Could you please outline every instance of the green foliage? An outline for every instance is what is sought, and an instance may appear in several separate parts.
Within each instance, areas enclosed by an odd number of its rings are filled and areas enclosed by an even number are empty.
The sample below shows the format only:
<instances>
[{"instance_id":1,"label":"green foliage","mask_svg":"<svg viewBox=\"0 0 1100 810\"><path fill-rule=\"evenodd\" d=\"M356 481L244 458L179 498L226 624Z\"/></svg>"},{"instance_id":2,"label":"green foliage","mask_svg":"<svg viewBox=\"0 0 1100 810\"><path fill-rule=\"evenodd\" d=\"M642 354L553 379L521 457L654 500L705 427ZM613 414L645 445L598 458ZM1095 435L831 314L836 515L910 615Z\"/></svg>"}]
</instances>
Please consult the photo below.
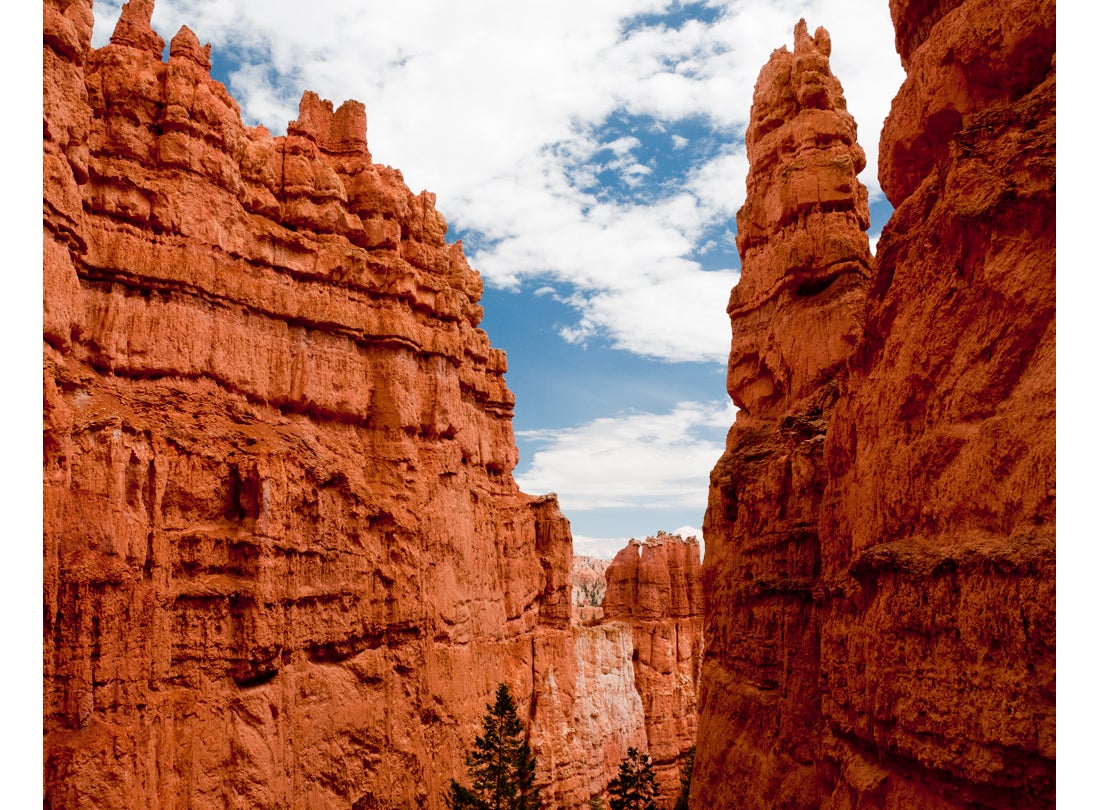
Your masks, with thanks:
<instances>
[{"instance_id":1,"label":"green foliage","mask_svg":"<svg viewBox=\"0 0 1100 810\"><path fill-rule=\"evenodd\" d=\"M620 764L619 773L608 786L611 810L657 810L655 799L657 792L657 784L649 754L641 754L633 747L627 749L627 755Z\"/></svg>"},{"instance_id":2,"label":"green foliage","mask_svg":"<svg viewBox=\"0 0 1100 810\"><path fill-rule=\"evenodd\" d=\"M516 706L507 686L502 683L497 690L495 702L486 706L487 712L483 719L483 734L476 738L475 749L466 757L466 764L473 781L473 788L467 788L451 780L450 805L455 810L538 810L541 806L538 788L534 787L535 759L525 738L525 730L516 713Z\"/></svg>"},{"instance_id":3,"label":"green foliage","mask_svg":"<svg viewBox=\"0 0 1100 810\"><path fill-rule=\"evenodd\" d=\"M681 791L676 804L673 810L688 810L689 806L689 799L690 785L693 772L695 753L695 748L693 745L685 754L684 764L681 770Z\"/></svg>"},{"instance_id":4,"label":"green foliage","mask_svg":"<svg viewBox=\"0 0 1100 810\"><path fill-rule=\"evenodd\" d=\"M599 796L592 796L588 801L588 806L589 810L605 810L602 798Z\"/></svg>"}]
</instances>

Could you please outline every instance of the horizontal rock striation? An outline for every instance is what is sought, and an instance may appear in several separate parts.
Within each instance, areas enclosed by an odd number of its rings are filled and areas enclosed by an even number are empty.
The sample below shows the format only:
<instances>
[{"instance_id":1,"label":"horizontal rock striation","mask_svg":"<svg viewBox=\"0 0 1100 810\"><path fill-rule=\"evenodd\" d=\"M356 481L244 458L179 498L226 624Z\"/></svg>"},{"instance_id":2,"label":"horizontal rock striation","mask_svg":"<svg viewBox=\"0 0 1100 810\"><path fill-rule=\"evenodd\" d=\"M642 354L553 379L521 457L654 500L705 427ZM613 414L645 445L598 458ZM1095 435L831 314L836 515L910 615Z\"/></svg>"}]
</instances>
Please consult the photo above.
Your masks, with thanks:
<instances>
[{"instance_id":1,"label":"horizontal rock striation","mask_svg":"<svg viewBox=\"0 0 1100 810\"><path fill-rule=\"evenodd\" d=\"M464 760L497 682L505 680L537 718L540 674L575 667L574 641L557 648L545 640L569 633L571 536L553 498L534 499L518 491L505 357L479 328L481 285L427 191L414 196L394 169L371 162L362 104L333 105L308 92L283 138L242 124L237 104L209 74L209 48L183 27L168 46L151 27L152 0L129 0L108 46L93 50L91 0L46 0L44 12L43 151L44 805L53 808L440 808L451 776L465 778Z\"/></svg>"},{"instance_id":2,"label":"horizontal rock striation","mask_svg":"<svg viewBox=\"0 0 1100 810\"><path fill-rule=\"evenodd\" d=\"M897 1L890 4L906 78L881 134L879 175L895 211L870 264L840 244L857 245L862 234L819 225L838 203L841 163L859 166L861 151L830 162L817 181L798 182L821 148L841 150L834 119L815 137L822 109L845 117L827 73L828 37L796 28L794 54L776 51L758 82L749 132L748 198L739 218L743 279L731 296L730 393L741 409L713 478L706 522L707 641L692 808L1037 808L1054 806L1055 361L1054 276L1054 5L973 1L939 4ZM852 174L850 218L864 228L861 197Z\"/></svg>"}]
</instances>

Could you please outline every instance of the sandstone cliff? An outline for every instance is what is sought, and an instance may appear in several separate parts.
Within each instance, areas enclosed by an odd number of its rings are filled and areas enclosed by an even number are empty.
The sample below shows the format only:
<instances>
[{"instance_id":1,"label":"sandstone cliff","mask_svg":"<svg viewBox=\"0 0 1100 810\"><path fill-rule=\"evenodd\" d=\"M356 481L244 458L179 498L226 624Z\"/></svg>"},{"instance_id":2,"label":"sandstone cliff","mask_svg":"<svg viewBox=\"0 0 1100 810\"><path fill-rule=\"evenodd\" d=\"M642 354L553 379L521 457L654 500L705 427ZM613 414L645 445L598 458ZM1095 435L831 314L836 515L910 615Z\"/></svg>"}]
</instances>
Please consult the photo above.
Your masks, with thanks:
<instances>
[{"instance_id":1,"label":"sandstone cliff","mask_svg":"<svg viewBox=\"0 0 1100 810\"><path fill-rule=\"evenodd\" d=\"M635 685L644 713L646 748L652 759L659 784L661 807L672 807L681 789L680 778L684 754L696 744L697 708L696 689L703 652L703 598L698 541L659 532L657 536L630 543L618 553L606 572L606 595L604 601L604 626L619 622L628 624L632 632Z\"/></svg>"},{"instance_id":2,"label":"sandstone cliff","mask_svg":"<svg viewBox=\"0 0 1100 810\"><path fill-rule=\"evenodd\" d=\"M863 160L836 81L828 71L829 40L822 28L812 38L800 22L793 52L777 51L760 75L750 122L748 198L738 218L743 275L729 302L733 331L728 388L741 410L713 476L706 522L707 645L692 808L1051 807L1054 799L1054 4L979 1L933 4L895 0L890 4L906 78L882 133L880 180L895 210L871 263L866 253L864 196L854 176Z\"/></svg>"},{"instance_id":3,"label":"sandstone cliff","mask_svg":"<svg viewBox=\"0 0 1100 810\"><path fill-rule=\"evenodd\" d=\"M519 491L510 474L516 462L504 357L479 329L481 284L427 193L411 194L398 171L371 161L362 104L332 105L307 92L285 138L242 125L237 104L209 74L209 49L183 27L162 61L164 42L150 26L152 0L128 2L108 47L91 49L92 0L45 0L43 53L44 738L45 806L56 808L256 808L439 807L450 777L466 775L463 761L497 681L507 681L539 724L544 714L533 690L545 673L577 670L570 618L571 533L553 498L533 499Z\"/></svg>"}]
</instances>

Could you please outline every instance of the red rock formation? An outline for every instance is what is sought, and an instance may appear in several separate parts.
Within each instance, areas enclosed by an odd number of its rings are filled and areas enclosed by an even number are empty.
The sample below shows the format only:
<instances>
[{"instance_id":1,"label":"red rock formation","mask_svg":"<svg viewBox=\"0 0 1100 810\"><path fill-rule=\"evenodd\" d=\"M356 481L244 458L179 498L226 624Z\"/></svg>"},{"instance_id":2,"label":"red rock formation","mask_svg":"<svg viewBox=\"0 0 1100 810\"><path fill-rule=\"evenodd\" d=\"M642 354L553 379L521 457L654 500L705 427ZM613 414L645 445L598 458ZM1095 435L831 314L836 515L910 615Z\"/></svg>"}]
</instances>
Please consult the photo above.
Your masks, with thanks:
<instances>
[{"instance_id":1,"label":"red rock formation","mask_svg":"<svg viewBox=\"0 0 1100 810\"><path fill-rule=\"evenodd\" d=\"M730 393L742 408L713 477L706 523L707 653L703 671L699 744L692 795L693 808L1050 807L1054 794L1054 3L998 4L985 0L940 4L891 2L899 52L908 75L882 133L880 179L896 210L878 245L865 311L859 308L866 265L855 228L838 237L837 202L844 185L835 168L859 165L861 152L844 159L855 130L798 123L831 108L845 119L836 81L827 73L828 39L796 28L795 54L777 51L760 75L749 132L749 195L739 220L743 275L729 305L735 334L730 363ZM813 141L839 158L816 179L803 170L815 164ZM851 175L849 218L863 226L862 197ZM787 202L801 199L809 214L793 222ZM803 78L805 59L817 75Z\"/></svg>"},{"instance_id":2,"label":"red rock formation","mask_svg":"<svg viewBox=\"0 0 1100 810\"><path fill-rule=\"evenodd\" d=\"M237 104L209 74L209 52L186 27L173 38L167 63L161 60L164 42L150 27L152 0L130 0L108 47L91 49L91 0L45 0L44 9L44 761L46 807L439 808L450 777L466 775L463 761L497 681L508 681L528 709L539 673L576 666L572 645L560 663L550 639L569 631L571 538L554 501L521 494L510 475L516 461L504 359L479 328L481 287L428 193L411 194L397 171L370 160L362 104L332 105L307 92L285 138L242 125Z\"/></svg>"},{"instance_id":3,"label":"red rock formation","mask_svg":"<svg viewBox=\"0 0 1100 810\"><path fill-rule=\"evenodd\" d=\"M883 188L896 210L880 241L864 339L853 359L849 394L838 404L825 449L829 472L821 519L823 572L848 592L827 602L821 633L827 761L841 772L831 800L839 808L871 796L891 804L932 807L1053 807L1055 760L1055 4L968 0L953 7L897 2L890 4L906 76L882 132L880 175ZM842 772L848 762L864 762L863 776Z\"/></svg>"},{"instance_id":4,"label":"red rock formation","mask_svg":"<svg viewBox=\"0 0 1100 810\"><path fill-rule=\"evenodd\" d=\"M857 341L871 259L864 229L868 226L867 193L856 177L866 162L839 83L829 69L830 40L823 28L811 38L803 21L795 28L795 51L775 50L757 82L746 141L750 163L747 200L738 215L742 278L731 294L729 310L734 329L727 388L740 409L724 454L712 474L710 500L704 528L708 548L703 577L707 594L706 651L700 694L699 738L693 790L696 807L810 807L816 795L816 772L810 748L818 723L818 643L812 595L819 582L820 554L816 522L824 473L823 447L828 413L841 388L843 367Z\"/></svg>"},{"instance_id":5,"label":"red rock formation","mask_svg":"<svg viewBox=\"0 0 1100 810\"><path fill-rule=\"evenodd\" d=\"M658 779L662 806L672 807L680 791L680 773L684 754L696 744L696 689L702 657L703 598L698 541L660 533L655 537L631 542L618 553L606 572L607 588L604 604L604 623L627 622L632 629L635 684L645 717L646 749L651 756Z\"/></svg>"}]
</instances>

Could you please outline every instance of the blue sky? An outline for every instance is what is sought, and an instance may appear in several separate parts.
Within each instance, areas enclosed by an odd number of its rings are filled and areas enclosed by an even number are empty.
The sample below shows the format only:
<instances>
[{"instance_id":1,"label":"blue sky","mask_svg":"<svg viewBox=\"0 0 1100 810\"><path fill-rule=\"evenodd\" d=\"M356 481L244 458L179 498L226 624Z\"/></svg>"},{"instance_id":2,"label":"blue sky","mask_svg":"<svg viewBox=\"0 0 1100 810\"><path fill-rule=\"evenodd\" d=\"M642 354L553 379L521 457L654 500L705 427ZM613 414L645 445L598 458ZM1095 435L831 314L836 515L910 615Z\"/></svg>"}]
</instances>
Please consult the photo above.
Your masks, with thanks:
<instances>
[{"instance_id":1,"label":"blue sky","mask_svg":"<svg viewBox=\"0 0 1100 810\"><path fill-rule=\"evenodd\" d=\"M306 89L335 102L356 98L368 108L368 142L375 161L399 167L413 192L427 188L485 282L483 329L509 356L508 384L516 396L517 482L531 495L555 491L572 524L577 552L611 556L627 539L702 525L710 470L720 455L734 412L724 389L730 330L724 307L740 270L733 237L747 169L743 141L755 80L773 48L791 45L797 19L828 27L833 41L832 68L842 83L872 168L877 165L878 131L903 77L884 0L677 3L660 0L470 0L466 2L352 2L348 0L157 0L153 23L166 40L184 23L213 46L214 75L228 85L248 122L282 134ZM95 46L107 42L122 3L96 1ZM870 168L860 177L871 191L873 240L890 214Z\"/></svg>"}]
</instances>

